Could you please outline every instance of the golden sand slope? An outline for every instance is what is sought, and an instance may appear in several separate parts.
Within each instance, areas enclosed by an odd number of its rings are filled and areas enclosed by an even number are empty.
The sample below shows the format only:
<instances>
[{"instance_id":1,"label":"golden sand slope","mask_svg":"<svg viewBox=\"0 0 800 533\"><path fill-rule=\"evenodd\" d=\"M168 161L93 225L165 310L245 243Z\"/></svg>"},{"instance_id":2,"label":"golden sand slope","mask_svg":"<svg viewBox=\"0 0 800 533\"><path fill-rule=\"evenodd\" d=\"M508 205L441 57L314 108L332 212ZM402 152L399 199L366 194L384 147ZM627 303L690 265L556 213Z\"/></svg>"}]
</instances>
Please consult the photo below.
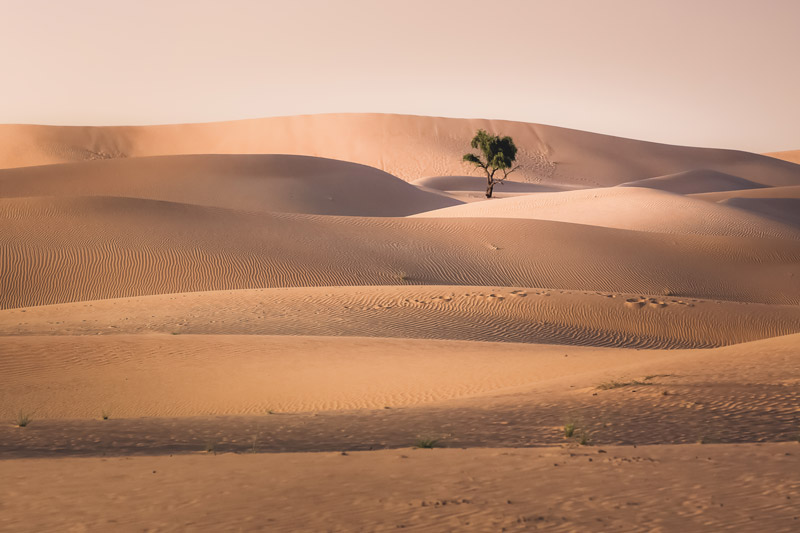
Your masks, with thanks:
<instances>
[{"instance_id":1,"label":"golden sand slope","mask_svg":"<svg viewBox=\"0 0 800 533\"><path fill-rule=\"evenodd\" d=\"M386 531L406 528L415 531L520 531L543 527L550 531L686 531L793 532L799 519L796 502L800 498L796 443L763 444L614 447L583 449L544 448L532 449L416 450L405 449L355 453L281 454L115 458L35 459L0 462L0 498L8 505L0 517L0 528L12 531L89 530L179 530L244 531L264 527L272 531Z\"/></svg>"},{"instance_id":2,"label":"golden sand slope","mask_svg":"<svg viewBox=\"0 0 800 533\"><path fill-rule=\"evenodd\" d=\"M535 194L460 205L419 214L414 216L428 218L475 218L479 217L536 219L575 223L604 227L663 233L743 236L799 239L800 230L786 225L733 208L683 196L651 189L614 187L608 188Z\"/></svg>"},{"instance_id":3,"label":"golden sand slope","mask_svg":"<svg viewBox=\"0 0 800 533\"><path fill-rule=\"evenodd\" d=\"M224 289L307 286L430 284L540 287L648 294L665 294L792 305L800 302L800 276L796 276L800 245L797 241L689 235L666 235L535 220L322 217L305 215L250 214L237 211L136 199L94 197L73 199L50 198L0 199L0 307L6 308L115 297Z\"/></svg>"},{"instance_id":4,"label":"golden sand slope","mask_svg":"<svg viewBox=\"0 0 800 533\"><path fill-rule=\"evenodd\" d=\"M515 179L522 181L539 181L592 186L605 186L701 168L724 172L770 185L796 185L800 179L800 166L764 156L734 151L680 147L619 138L548 126L515 122L472 119L458 119L380 114L333 114L274 118L205 124L130 127L67 127L12 125L0 126L0 168L111 158L160 155L230 153L279 153L318 156L361 163L383 170L408 181L431 176L460 175L471 170L460 160L477 128L512 136L520 149L519 161L524 166Z\"/></svg>"},{"instance_id":5,"label":"golden sand slope","mask_svg":"<svg viewBox=\"0 0 800 533\"><path fill-rule=\"evenodd\" d=\"M283 212L334 215L379 216L400 216L458 204L458 201L418 189L380 170L352 163L311 157L282 155L193 155L123 159L0 170L0 197L19 197L52 196L58 197L99 196L125 197L167 201L261 212Z\"/></svg>"}]
</instances>

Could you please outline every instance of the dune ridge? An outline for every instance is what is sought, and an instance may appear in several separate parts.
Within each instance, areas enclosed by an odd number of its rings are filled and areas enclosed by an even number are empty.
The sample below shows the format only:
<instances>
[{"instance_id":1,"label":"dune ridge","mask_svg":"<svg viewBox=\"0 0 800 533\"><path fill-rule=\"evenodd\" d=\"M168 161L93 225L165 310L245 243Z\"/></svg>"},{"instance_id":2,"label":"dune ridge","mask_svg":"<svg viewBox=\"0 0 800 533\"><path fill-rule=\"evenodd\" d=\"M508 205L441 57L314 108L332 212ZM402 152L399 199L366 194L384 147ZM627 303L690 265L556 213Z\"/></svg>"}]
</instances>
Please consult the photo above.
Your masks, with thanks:
<instances>
[{"instance_id":1,"label":"dune ridge","mask_svg":"<svg viewBox=\"0 0 800 533\"><path fill-rule=\"evenodd\" d=\"M520 149L519 160L523 167L516 177L519 181L569 184L586 187L608 186L700 168L733 174L745 179L763 180L773 185L797 185L800 180L800 166L770 157L737 151L673 146L621 138L544 125L497 120L459 119L383 114L329 114L271 118L202 124L111 127L78 127L19 125L0 125L0 168L4 168L112 158L189 154L236 154L277 153L315 156L350 161L378 168L407 181L434 176L461 175L470 170L460 160L476 130L481 128L513 137Z\"/></svg>"}]
</instances>

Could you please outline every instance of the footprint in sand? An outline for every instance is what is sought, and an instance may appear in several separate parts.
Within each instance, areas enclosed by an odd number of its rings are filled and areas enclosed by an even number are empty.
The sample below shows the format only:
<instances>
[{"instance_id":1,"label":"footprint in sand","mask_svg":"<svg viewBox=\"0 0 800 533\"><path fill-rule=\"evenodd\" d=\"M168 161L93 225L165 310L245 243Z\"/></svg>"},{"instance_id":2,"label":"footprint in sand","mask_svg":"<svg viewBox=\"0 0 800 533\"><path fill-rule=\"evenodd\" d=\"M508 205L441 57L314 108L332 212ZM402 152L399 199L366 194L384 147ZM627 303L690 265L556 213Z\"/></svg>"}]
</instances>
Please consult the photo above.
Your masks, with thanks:
<instances>
[{"instance_id":1,"label":"footprint in sand","mask_svg":"<svg viewBox=\"0 0 800 533\"><path fill-rule=\"evenodd\" d=\"M652 308L662 308L667 306L667 303L665 301L654 298L648 298L643 296L637 297L629 298L625 300L625 306L631 308L639 308L645 305Z\"/></svg>"}]
</instances>

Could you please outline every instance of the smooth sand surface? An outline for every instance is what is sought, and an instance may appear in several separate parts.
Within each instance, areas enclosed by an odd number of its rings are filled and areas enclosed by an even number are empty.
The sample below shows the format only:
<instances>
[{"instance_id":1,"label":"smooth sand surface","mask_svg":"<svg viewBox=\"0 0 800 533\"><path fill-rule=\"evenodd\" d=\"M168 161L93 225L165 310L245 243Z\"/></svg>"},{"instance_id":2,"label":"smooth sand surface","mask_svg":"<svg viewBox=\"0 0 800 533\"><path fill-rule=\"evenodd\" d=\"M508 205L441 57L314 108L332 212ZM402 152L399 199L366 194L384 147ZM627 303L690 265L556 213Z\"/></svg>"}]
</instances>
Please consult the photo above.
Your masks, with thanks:
<instances>
[{"instance_id":1,"label":"smooth sand surface","mask_svg":"<svg viewBox=\"0 0 800 533\"><path fill-rule=\"evenodd\" d=\"M689 530L790 531L797 529L800 378L800 165L757 154L656 144L534 124L389 115L354 114L289 117L210 124L133 127L0 126L0 349L0 529L12 531L115 530L426 530L685 531ZM477 127L514 137L523 168L488 201L483 197L484 181L460 162ZM428 438L449 450L408 450Z\"/></svg>"},{"instance_id":2,"label":"smooth sand surface","mask_svg":"<svg viewBox=\"0 0 800 533\"><path fill-rule=\"evenodd\" d=\"M475 218L479 217L537 219L660 233L748 236L800 239L800 232L797 228L732 208L729 204L723 205L711 203L681 195L645 188L615 188L610 188L544 193L460 205L418 214L413 216L428 218ZM681 213L679 217L672 216L677 212Z\"/></svg>"}]
</instances>

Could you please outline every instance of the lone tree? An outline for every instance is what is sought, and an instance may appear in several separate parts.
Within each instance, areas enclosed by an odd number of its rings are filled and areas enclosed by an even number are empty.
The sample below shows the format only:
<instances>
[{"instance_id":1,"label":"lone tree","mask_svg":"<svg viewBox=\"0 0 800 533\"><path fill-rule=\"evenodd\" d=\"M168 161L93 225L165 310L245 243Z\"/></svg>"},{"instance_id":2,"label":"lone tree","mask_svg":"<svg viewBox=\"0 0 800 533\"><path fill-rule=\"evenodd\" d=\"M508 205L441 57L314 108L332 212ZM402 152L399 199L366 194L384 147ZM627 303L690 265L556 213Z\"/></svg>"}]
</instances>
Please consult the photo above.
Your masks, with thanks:
<instances>
[{"instance_id":1,"label":"lone tree","mask_svg":"<svg viewBox=\"0 0 800 533\"><path fill-rule=\"evenodd\" d=\"M485 130L480 128L471 142L471 148L480 150L482 156L470 153L463 155L463 160L472 164L486 172L487 180L486 198L491 198L495 184L502 182L520 166L513 166L516 158L517 150L511 137L507 136L503 137L488 134ZM495 175L498 171L502 172L502 177Z\"/></svg>"}]
</instances>

